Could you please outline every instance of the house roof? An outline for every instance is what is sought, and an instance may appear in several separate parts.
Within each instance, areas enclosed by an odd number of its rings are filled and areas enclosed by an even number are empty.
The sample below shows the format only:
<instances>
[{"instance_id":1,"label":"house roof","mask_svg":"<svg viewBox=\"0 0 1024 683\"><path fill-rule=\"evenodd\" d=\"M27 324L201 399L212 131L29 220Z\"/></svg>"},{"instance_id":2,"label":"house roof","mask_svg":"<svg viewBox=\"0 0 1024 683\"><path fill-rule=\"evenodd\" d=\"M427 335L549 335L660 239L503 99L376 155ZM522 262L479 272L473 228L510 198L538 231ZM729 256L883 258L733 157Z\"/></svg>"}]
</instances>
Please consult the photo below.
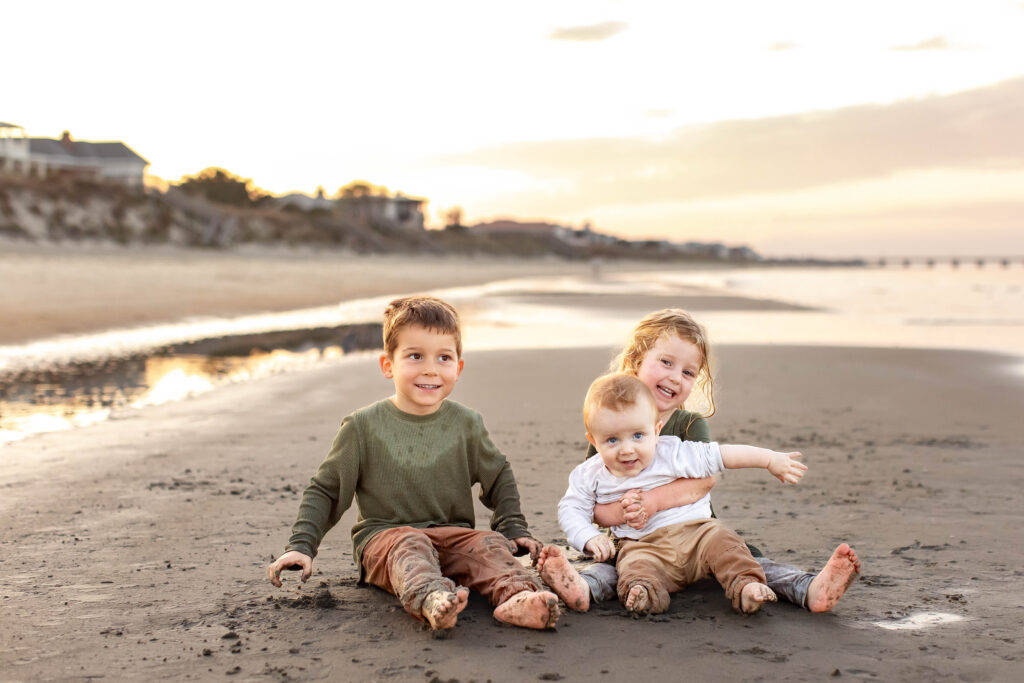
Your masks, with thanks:
<instances>
[{"instance_id":1,"label":"house roof","mask_svg":"<svg viewBox=\"0 0 1024 683\"><path fill-rule=\"evenodd\" d=\"M473 230L484 232L537 233L551 233L558 229L560 226L552 224L539 222L533 222L529 223L510 220L498 220L490 222L477 224L471 227Z\"/></svg>"},{"instance_id":2,"label":"house roof","mask_svg":"<svg viewBox=\"0 0 1024 683\"><path fill-rule=\"evenodd\" d=\"M70 145L66 145L60 140L45 138L28 138L30 154L79 160L112 160L116 159L129 160L137 160L147 164L150 163L121 142L90 142L74 140Z\"/></svg>"},{"instance_id":3,"label":"house roof","mask_svg":"<svg viewBox=\"0 0 1024 683\"><path fill-rule=\"evenodd\" d=\"M0 128L15 128L22 129L23 127L16 124L0 121Z\"/></svg>"}]
</instances>

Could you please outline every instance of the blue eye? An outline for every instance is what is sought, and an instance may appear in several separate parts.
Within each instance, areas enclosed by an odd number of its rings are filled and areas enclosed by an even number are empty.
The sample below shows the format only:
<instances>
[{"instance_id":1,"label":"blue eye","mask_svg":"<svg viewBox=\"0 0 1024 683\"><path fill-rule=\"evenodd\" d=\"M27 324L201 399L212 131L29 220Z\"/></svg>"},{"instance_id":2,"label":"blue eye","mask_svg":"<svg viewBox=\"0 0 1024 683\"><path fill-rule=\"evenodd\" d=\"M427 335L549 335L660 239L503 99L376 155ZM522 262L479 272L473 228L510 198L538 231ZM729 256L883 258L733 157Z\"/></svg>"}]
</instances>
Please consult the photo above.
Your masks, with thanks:
<instances>
[{"instance_id":1,"label":"blue eye","mask_svg":"<svg viewBox=\"0 0 1024 683\"><path fill-rule=\"evenodd\" d=\"M607 443L611 445L614 445L616 442L617 444L617 438L613 437L612 437L608 439L607 438Z\"/></svg>"},{"instance_id":2,"label":"blue eye","mask_svg":"<svg viewBox=\"0 0 1024 683\"><path fill-rule=\"evenodd\" d=\"M638 432L634 433L633 438L636 440L642 439L645 435L643 432Z\"/></svg>"}]
</instances>

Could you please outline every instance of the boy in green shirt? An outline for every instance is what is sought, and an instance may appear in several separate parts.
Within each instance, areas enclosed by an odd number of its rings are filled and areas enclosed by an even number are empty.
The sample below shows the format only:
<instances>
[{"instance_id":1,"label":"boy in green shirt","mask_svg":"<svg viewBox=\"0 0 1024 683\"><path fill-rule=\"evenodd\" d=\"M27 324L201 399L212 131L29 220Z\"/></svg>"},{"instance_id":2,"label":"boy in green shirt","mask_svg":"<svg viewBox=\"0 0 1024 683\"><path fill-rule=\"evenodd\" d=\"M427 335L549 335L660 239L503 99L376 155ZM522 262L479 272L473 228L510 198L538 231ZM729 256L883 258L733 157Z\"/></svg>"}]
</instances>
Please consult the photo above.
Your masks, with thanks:
<instances>
[{"instance_id":1,"label":"boy in green shirt","mask_svg":"<svg viewBox=\"0 0 1024 683\"><path fill-rule=\"evenodd\" d=\"M544 546L530 535L521 508L515 479L508 461L490 440L479 413L447 399L463 369L460 323L454 307L434 297L410 297L391 301L384 314L384 350L379 360L383 375L394 382L396 394L346 416L329 453L306 488L286 552L266 568L270 582L279 587L282 568L301 568L303 582L311 576L313 558L325 533L335 525L355 497L360 515L352 530L355 559L360 568L360 580L396 594L407 612L438 630L453 628L472 588L489 598L498 621L534 629L553 628L559 616L557 595L543 589L535 575L517 561L512 554L521 548L529 552L535 563ZM492 510L491 531L476 530L472 492L473 484L481 485L481 501Z\"/></svg>"}]
</instances>

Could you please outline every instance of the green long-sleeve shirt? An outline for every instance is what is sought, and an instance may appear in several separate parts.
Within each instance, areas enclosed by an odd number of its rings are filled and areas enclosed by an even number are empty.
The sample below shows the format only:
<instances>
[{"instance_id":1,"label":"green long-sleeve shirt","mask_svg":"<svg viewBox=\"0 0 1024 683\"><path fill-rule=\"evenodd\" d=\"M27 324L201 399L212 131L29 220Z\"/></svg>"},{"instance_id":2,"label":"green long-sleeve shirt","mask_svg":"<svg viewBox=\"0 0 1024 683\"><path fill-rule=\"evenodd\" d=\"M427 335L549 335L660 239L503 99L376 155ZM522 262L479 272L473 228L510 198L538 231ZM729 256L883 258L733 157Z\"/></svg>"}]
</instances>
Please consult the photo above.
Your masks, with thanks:
<instances>
[{"instance_id":1,"label":"green long-sleeve shirt","mask_svg":"<svg viewBox=\"0 0 1024 683\"><path fill-rule=\"evenodd\" d=\"M352 529L354 555L362 576L361 554L368 541L379 531L400 526L423 528L435 526L475 527L472 486L481 484L480 501L493 512L489 526L509 539L529 536L511 466L490 439L479 413L447 399L435 413L423 416L405 413L385 399L356 411L344 419L330 451L305 489L287 550L297 550L314 558L323 538L356 499L359 517Z\"/></svg>"}]
</instances>

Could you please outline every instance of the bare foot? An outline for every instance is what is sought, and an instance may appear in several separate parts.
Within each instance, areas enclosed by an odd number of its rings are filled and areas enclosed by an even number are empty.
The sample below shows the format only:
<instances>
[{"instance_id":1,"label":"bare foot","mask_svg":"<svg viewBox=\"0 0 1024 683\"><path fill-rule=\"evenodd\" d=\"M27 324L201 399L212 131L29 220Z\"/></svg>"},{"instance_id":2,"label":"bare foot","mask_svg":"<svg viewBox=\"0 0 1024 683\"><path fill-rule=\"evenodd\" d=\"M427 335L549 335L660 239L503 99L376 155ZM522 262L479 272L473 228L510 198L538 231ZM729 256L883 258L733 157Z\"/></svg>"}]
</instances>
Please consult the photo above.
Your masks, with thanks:
<instances>
[{"instance_id":1,"label":"bare foot","mask_svg":"<svg viewBox=\"0 0 1024 683\"><path fill-rule=\"evenodd\" d=\"M826 612L832 609L838 602L852 582L856 579L860 571L860 563L853 549L847 543L841 543L835 550L825 566L812 581L808 589L807 600L808 609L814 613Z\"/></svg>"},{"instance_id":2,"label":"bare foot","mask_svg":"<svg viewBox=\"0 0 1024 683\"><path fill-rule=\"evenodd\" d=\"M750 582L744 586L741 592L741 609L744 614L752 614L756 612L767 602L776 602L777 598L775 594L767 585L755 582Z\"/></svg>"},{"instance_id":3,"label":"bare foot","mask_svg":"<svg viewBox=\"0 0 1024 683\"><path fill-rule=\"evenodd\" d=\"M542 549L538 562L538 570L542 579L571 610L587 612L590 604L590 587L570 563L559 546L549 545Z\"/></svg>"},{"instance_id":4,"label":"bare foot","mask_svg":"<svg viewBox=\"0 0 1024 683\"><path fill-rule=\"evenodd\" d=\"M650 609L651 603L649 589L645 586L641 584L634 584L628 591L625 607L629 611L636 614L646 614Z\"/></svg>"},{"instance_id":5,"label":"bare foot","mask_svg":"<svg viewBox=\"0 0 1024 683\"><path fill-rule=\"evenodd\" d=\"M421 614L428 622L433 630L451 629L455 626L458 615L467 606L469 591L467 587L457 587L455 593L441 590L431 592L424 600L421 610Z\"/></svg>"},{"instance_id":6,"label":"bare foot","mask_svg":"<svg viewBox=\"0 0 1024 683\"><path fill-rule=\"evenodd\" d=\"M526 590L514 595L496 608L493 613L494 617L504 623L522 627L542 630L554 628L560 614L558 608L558 599L555 594L547 591L530 591Z\"/></svg>"}]
</instances>

